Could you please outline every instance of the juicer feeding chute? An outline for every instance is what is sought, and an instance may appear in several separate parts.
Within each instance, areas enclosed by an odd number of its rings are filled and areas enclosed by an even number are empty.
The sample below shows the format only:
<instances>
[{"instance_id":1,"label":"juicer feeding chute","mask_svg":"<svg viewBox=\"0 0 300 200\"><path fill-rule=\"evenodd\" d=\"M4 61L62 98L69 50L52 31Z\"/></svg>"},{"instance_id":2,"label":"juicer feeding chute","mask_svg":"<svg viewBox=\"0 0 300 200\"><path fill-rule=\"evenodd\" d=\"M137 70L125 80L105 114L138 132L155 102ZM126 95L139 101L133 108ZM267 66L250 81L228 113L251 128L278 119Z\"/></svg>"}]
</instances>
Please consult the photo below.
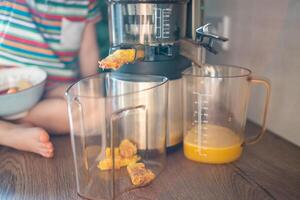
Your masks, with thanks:
<instances>
[{"instance_id":1,"label":"juicer feeding chute","mask_svg":"<svg viewBox=\"0 0 300 200\"><path fill-rule=\"evenodd\" d=\"M145 61L150 61L172 59L178 54L179 48L178 43L179 39L185 36L185 23L186 19L182 16L186 16L187 0L180 0L140 1L129 1L131 0L118 1L108 0L109 8L109 15L110 37L112 50L124 46L137 46L142 45L145 52Z\"/></svg>"}]
</instances>

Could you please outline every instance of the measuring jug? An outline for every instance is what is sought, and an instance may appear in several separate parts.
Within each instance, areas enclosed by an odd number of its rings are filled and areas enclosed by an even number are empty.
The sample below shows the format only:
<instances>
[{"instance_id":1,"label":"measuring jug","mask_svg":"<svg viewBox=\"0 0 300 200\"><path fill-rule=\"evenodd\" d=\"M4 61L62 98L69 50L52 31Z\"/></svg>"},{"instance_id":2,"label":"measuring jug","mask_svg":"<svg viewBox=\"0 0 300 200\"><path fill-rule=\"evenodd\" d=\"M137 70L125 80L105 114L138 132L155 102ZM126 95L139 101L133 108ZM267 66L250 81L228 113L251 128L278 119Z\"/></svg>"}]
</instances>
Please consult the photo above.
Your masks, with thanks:
<instances>
[{"instance_id":1,"label":"measuring jug","mask_svg":"<svg viewBox=\"0 0 300 200\"><path fill-rule=\"evenodd\" d=\"M191 160L206 163L214 163L214 164L231 162L239 158L245 144L249 144L257 142L264 134L266 127L266 121L270 92L270 84L265 80L253 78L250 70L245 68L232 66L222 66L204 65L199 67L194 66L187 69L183 72L183 90L184 98L183 102L184 116L184 153L185 157ZM255 138L246 138L244 135L250 89L252 84L260 84L265 88L266 94L262 119L262 130Z\"/></svg>"},{"instance_id":2,"label":"measuring jug","mask_svg":"<svg viewBox=\"0 0 300 200\"><path fill-rule=\"evenodd\" d=\"M77 190L79 195L89 199L114 199L126 191L149 184L154 180L163 168L166 154L165 150L167 122L167 97L168 85L167 78L159 76L138 75L138 76L126 74L102 73L79 81L68 88L66 92L71 133L71 138L73 154L75 166ZM137 174L129 171L128 168L136 163L143 163L145 175Z\"/></svg>"}]
</instances>

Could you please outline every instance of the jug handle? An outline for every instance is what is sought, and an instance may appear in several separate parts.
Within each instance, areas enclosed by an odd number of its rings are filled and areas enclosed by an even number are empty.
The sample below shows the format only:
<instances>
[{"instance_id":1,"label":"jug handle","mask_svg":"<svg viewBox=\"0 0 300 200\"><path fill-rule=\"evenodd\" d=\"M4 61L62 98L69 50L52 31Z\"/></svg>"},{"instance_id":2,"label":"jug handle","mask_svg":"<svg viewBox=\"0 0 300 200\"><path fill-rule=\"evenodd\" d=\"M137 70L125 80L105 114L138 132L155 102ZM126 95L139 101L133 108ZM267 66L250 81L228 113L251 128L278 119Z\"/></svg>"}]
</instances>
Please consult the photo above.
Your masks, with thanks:
<instances>
[{"instance_id":1,"label":"jug handle","mask_svg":"<svg viewBox=\"0 0 300 200\"><path fill-rule=\"evenodd\" d=\"M87 170L89 170L88 156L86 150L85 150L87 146L85 140L84 133L86 129L84 123L85 119L84 118L82 105L79 100L78 97L75 97L73 100L73 102L77 105L80 116L79 121L80 130L81 138L81 143L83 147L83 153L84 165ZM75 145L75 143L72 138L74 137L71 137L72 145Z\"/></svg>"},{"instance_id":2,"label":"jug handle","mask_svg":"<svg viewBox=\"0 0 300 200\"><path fill-rule=\"evenodd\" d=\"M271 86L269 81L264 79L258 78L249 77L248 80L251 84L258 84L263 86L266 92L264 104L264 110L263 108L262 118L261 129L260 133L255 136L245 140L245 144L254 144L260 140L264 135L266 131L266 124L267 116L269 105L271 89Z\"/></svg>"}]
</instances>

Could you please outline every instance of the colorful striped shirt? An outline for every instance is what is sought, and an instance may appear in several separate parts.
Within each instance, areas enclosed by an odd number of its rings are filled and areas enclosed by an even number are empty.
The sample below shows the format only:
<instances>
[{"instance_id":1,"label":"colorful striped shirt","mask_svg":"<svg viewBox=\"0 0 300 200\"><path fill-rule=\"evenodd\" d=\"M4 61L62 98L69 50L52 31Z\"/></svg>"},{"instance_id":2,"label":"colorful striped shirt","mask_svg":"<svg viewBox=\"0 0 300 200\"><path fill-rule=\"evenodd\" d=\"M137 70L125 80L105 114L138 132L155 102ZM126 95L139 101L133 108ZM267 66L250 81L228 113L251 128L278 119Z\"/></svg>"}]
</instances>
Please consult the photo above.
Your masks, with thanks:
<instances>
[{"instance_id":1,"label":"colorful striped shirt","mask_svg":"<svg viewBox=\"0 0 300 200\"><path fill-rule=\"evenodd\" d=\"M81 39L84 29L86 23L96 23L100 18L100 14L98 11L97 0L5 0L0 2L0 66L29 67L39 67L45 70L48 74L49 80L58 81L71 81L78 77L79 73L78 60L78 55Z\"/></svg>"}]
</instances>

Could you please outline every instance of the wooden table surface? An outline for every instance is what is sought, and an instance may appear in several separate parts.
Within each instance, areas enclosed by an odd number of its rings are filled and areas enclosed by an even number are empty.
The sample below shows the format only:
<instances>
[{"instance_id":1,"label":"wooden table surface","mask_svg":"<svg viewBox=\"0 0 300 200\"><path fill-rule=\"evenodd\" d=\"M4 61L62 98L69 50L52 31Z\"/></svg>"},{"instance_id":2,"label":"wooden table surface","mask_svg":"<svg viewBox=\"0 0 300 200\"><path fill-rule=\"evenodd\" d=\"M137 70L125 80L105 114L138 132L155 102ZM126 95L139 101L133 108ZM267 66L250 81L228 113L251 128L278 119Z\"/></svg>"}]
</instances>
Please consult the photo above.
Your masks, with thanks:
<instances>
[{"instance_id":1,"label":"wooden table surface","mask_svg":"<svg viewBox=\"0 0 300 200\"><path fill-rule=\"evenodd\" d=\"M285 200L290 199L300 200L300 148L286 141L269 132L260 143L245 148L243 155L239 160L233 163L224 165L215 165L199 164L185 159L181 150L169 155L167 159L167 166L157 180L147 187L129 192L122 195L120 199L158 199L169 200L174 199L199 200L203 199L208 200L215 200L222 199L235 200L252 199L256 200L265 199L281 199ZM56 150L54 159L45 159L37 155L29 153L20 152L0 146L0 199L45 200L73 200L82 199L76 194L75 177L71 149L69 136L52 137ZM258 131L258 127L249 122L246 131L248 133L253 133Z\"/></svg>"}]
</instances>

